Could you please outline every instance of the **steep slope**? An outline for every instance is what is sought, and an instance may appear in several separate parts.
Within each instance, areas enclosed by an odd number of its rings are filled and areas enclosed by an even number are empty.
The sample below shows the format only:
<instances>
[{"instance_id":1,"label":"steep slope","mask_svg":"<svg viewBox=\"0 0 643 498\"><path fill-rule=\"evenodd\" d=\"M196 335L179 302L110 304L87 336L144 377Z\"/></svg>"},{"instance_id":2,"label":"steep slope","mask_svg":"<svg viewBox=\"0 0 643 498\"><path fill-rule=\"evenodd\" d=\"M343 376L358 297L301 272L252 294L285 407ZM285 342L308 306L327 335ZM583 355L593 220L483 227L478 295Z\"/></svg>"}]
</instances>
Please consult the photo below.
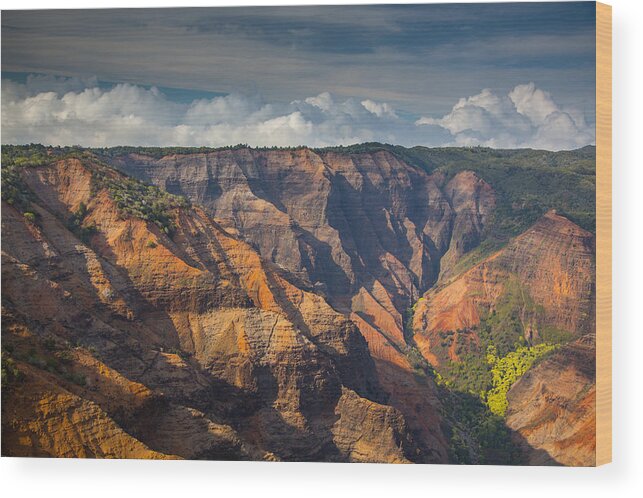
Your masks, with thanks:
<instances>
[{"instance_id":1,"label":"steep slope","mask_svg":"<svg viewBox=\"0 0 643 498\"><path fill-rule=\"evenodd\" d=\"M56 398L61 408L87 418L100 408L115 427L105 430L115 442L102 453L136 458L148 450L175 457L255 459L389 461L445 461L438 422L432 429L433 437L417 441L410 433L403 415L389 405L365 341L352 321L331 308L322 297L298 285L299 279L260 259L251 246L225 231L200 209L184 207L165 194L135 184L88 157L21 169L19 180L32 198L27 207L3 204L3 344L11 347L11 360L24 377L35 378L34 367L48 372L47 385L38 396L47 397L57 389L74 393ZM4 409L11 404L30 410L23 397L28 384L15 379L6 391L11 401L3 404L3 433L11 434L20 417ZM140 386L139 404L113 391L113 376L122 384ZM72 455L98 455L89 441L50 451ZM3 446L3 454L36 454L20 437ZM93 358L99 373L92 378L80 358ZM30 429L40 437L48 431L39 417ZM350 420L361 420L363 430L346 427ZM77 384L62 381L77 373L83 381ZM4 327L8 317L16 326Z\"/></svg>"},{"instance_id":2,"label":"steep slope","mask_svg":"<svg viewBox=\"0 0 643 498\"><path fill-rule=\"evenodd\" d=\"M413 462L522 463L517 447L533 463L587 464L593 438L590 414L593 381L550 360L569 350L567 345L537 363L552 347L594 331L594 236L552 210L512 240L508 238L542 208L531 201L531 187L520 182L542 167L525 163L535 159L590 188L586 154L550 154L479 150L404 150L366 145L333 150L228 148L219 150L120 149L103 151L25 147L29 160L6 169L3 147L2 271L3 361L3 436L3 454L120 457ZM583 214L582 190L561 200ZM162 190L136 182L98 161L95 152L120 170ZM495 379L493 369L518 367L519 375ZM490 185L482 179L502 177L509 174L508 184ZM491 408L490 394L504 402ZM546 419L553 411L561 416L559 422ZM93 429L86 424L93 418L101 422ZM8 156L26 154L17 147ZM76 420L83 433L72 433Z\"/></svg>"},{"instance_id":3,"label":"steep slope","mask_svg":"<svg viewBox=\"0 0 643 498\"><path fill-rule=\"evenodd\" d=\"M413 319L413 340L424 357L436 368L443 389L452 427L451 446L463 462L472 462L587 465L592 463L595 439L593 392L594 380L589 376L580 377L579 369L593 369L595 352L588 349L580 357L576 353L578 347L560 345L594 332L594 240L592 235L552 210L539 219L531 228L508 243L504 248L457 276L447 279L425 294L415 305ZM562 367L562 363L569 363L569 371ZM579 361L570 361L575 354Z\"/></svg>"},{"instance_id":4,"label":"steep slope","mask_svg":"<svg viewBox=\"0 0 643 498\"><path fill-rule=\"evenodd\" d=\"M173 193L180 193L204 207L209 214L253 244L265 258L289 270L327 297L335 307L353 312L386 337L376 339L399 346L403 343L403 314L411 301L438 280L440 259L448 250L454 259L475 245L494 201L492 189L474 174L465 171L448 182L446 195L438 185L445 181L442 177L434 178L421 169L409 165L387 151L359 154L343 154L330 151L317 153L309 149L283 150L260 150L241 148L196 154L178 154L156 157L135 153L109 158L115 166L136 177L159 186Z\"/></svg>"},{"instance_id":5,"label":"steep slope","mask_svg":"<svg viewBox=\"0 0 643 498\"><path fill-rule=\"evenodd\" d=\"M383 287L395 309L401 313L408 305L410 295L416 296L437 280L442 255L452 246L458 254L474 246L488 213L494 206L493 190L470 171L459 174L447 184L448 196L437 185L443 178L434 178L421 169L409 165L387 151L359 154L342 154L330 151L316 152L306 148L290 150L261 150L241 148L196 154L175 154L159 157L133 153L109 158L113 165L133 176L159 186L172 193L180 193L202 206L225 226L236 230L255 245L264 257L290 270L326 293L333 303L350 306L350 299L362 292L374 293L373 286ZM456 240L452 237L454 224Z\"/></svg>"},{"instance_id":6,"label":"steep slope","mask_svg":"<svg viewBox=\"0 0 643 498\"><path fill-rule=\"evenodd\" d=\"M493 212L496 204L496 198L495 193L489 184L477 176L474 172L465 170L452 178L444 188L445 194L455 214L452 224L453 225L449 248L441 260L440 269L442 280L452 273L453 268L463 255L475 248L480 244L485 226Z\"/></svg>"},{"instance_id":7,"label":"steep slope","mask_svg":"<svg viewBox=\"0 0 643 498\"><path fill-rule=\"evenodd\" d=\"M154 451L126 432L97 404L86 398L75 394L72 381L62 381L54 374L22 362L20 366L21 382L28 385L29 389L23 389L12 386L3 387L3 411L2 452L3 456L101 458L137 458L152 459L172 457L171 453L165 454Z\"/></svg>"},{"instance_id":8,"label":"steep slope","mask_svg":"<svg viewBox=\"0 0 643 498\"><path fill-rule=\"evenodd\" d=\"M326 297L335 308L349 314L366 340L377 368L380 383L391 396L391 403L403 412L414 431L421 433L423 439L432 441L435 435L431 427L437 423L432 407L439 405L434 384L410 356L413 352L405 337L405 312L414 300L438 280L442 259L452 265L462 254L479 244L484 226L495 204L494 190L475 174L464 171L446 182L442 175L430 176L425 170L410 165L388 151L348 154L332 151L315 151L305 148L290 150L264 150L236 148L191 154L148 155L135 152L108 157L111 164L129 174L173 193L182 194L199 204L228 230L236 232L251 244L267 259L297 275L305 285Z\"/></svg>"},{"instance_id":9,"label":"steep slope","mask_svg":"<svg viewBox=\"0 0 643 498\"><path fill-rule=\"evenodd\" d=\"M507 425L518 434L516 439L527 455L529 464L536 465L559 464L577 466L595 466L595 429L596 423L595 404L596 400L595 377L595 335L586 335L567 345L526 373L511 389L507 395L509 406L507 414Z\"/></svg>"},{"instance_id":10,"label":"steep slope","mask_svg":"<svg viewBox=\"0 0 643 498\"><path fill-rule=\"evenodd\" d=\"M493 335L492 342L505 354L515 343L532 344L542 341L555 342L592 332L594 325L594 236L551 210L528 230L499 251L448 283L431 290L418 302L414 317L415 339L424 356L435 366L443 365L450 360L458 361L462 355L475 350L480 346L480 332L485 330Z\"/></svg>"}]
</instances>

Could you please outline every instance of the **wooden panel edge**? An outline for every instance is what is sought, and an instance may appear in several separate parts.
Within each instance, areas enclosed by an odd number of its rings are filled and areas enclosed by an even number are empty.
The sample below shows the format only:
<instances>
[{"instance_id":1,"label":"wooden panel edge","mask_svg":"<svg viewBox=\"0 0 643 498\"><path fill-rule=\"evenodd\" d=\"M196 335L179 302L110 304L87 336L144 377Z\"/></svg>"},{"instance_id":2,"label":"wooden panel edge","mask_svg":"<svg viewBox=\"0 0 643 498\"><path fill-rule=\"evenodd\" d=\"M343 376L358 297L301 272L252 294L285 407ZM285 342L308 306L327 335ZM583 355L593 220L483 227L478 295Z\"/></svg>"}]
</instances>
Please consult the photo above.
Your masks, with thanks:
<instances>
[{"instance_id":1,"label":"wooden panel edge","mask_svg":"<svg viewBox=\"0 0 643 498\"><path fill-rule=\"evenodd\" d=\"M612 10L611 6L596 2L596 187L596 424L596 466L612 462L612 196Z\"/></svg>"}]
</instances>

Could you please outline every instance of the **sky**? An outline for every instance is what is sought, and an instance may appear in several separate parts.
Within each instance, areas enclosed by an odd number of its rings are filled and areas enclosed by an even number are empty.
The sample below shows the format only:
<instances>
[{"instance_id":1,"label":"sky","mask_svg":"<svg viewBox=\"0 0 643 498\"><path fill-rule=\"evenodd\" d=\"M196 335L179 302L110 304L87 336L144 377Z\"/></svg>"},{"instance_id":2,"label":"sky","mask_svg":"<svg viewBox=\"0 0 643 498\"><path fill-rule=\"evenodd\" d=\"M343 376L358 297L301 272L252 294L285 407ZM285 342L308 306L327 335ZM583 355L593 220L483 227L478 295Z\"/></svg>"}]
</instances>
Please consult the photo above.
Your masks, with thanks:
<instances>
[{"instance_id":1,"label":"sky","mask_svg":"<svg viewBox=\"0 0 643 498\"><path fill-rule=\"evenodd\" d=\"M571 149L595 143L595 8L593 2L529 3L149 9L2 11L2 143L37 143L86 146L149 145L221 146L245 143L255 146L323 146L375 141L411 146L480 145L499 148Z\"/></svg>"}]
</instances>

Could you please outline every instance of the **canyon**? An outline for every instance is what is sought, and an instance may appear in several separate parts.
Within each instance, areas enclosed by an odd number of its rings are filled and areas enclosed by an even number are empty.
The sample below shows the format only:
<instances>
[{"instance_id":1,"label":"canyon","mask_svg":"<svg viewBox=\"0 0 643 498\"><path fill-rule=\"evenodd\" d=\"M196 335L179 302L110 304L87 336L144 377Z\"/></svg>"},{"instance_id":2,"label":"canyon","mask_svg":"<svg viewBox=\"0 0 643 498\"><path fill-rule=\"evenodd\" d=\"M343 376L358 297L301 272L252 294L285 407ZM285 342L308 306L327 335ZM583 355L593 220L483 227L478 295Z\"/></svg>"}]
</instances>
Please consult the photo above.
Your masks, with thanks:
<instances>
[{"instance_id":1,"label":"canyon","mask_svg":"<svg viewBox=\"0 0 643 498\"><path fill-rule=\"evenodd\" d=\"M510 192L475 164L507 159L458 158L478 151L415 151L376 146L359 149L253 149L241 146L206 150L73 150L37 149L38 160L3 159L2 253L3 455L81 457L445 463L454 461L453 442L457 424L449 410L448 379L452 366L483 355L491 344L502 356L518 348L551 342L557 348L523 375L507 393L506 427L521 462L539 464L592 465L593 360L590 337L594 330L594 237L559 211L561 206ZM572 165L569 175L581 191L587 188L587 149L577 153L546 153L533 157L509 156L511 161ZM583 222L575 197L555 195Z\"/></svg>"}]
</instances>

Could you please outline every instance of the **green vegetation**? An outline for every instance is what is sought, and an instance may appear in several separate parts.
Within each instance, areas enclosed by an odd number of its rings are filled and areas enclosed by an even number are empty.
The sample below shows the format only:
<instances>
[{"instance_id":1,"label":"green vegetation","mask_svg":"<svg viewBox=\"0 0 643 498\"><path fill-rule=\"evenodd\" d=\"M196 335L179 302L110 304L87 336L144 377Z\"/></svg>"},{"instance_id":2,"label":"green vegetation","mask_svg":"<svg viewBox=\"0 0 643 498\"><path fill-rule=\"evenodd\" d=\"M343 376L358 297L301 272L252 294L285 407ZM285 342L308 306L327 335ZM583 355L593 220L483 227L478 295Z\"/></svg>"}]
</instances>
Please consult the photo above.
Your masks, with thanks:
<instances>
[{"instance_id":1,"label":"green vegetation","mask_svg":"<svg viewBox=\"0 0 643 498\"><path fill-rule=\"evenodd\" d=\"M589 146L577 150L556 152L528 149L500 150L482 147L449 147L431 148L418 146L410 148L382 143L363 143L352 145L311 149L320 154L331 152L350 154L371 153L385 150L412 165L430 173L441 172L449 179L462 170L473 170L492 186L498 194L498 204L491 231L499 241L522 232L546 211L553 208L587 230L595 231L595 147ZM13 165L41 165L59 157L86 154L95 157L113 158L134 153L147 155L157 159L167 155L203 153L225 150L237 150L247 148L247 143L217 148L203 147L118 147L83 149L79 147L48 147L32 144L23 146L3 146L2 157L3 167ZM303 146L293 147L265 147L256 150L301 150Z\"/></svg>"},{"instance_id":2,"label":"green vegetation","mask_svg":"<svg viewBox=\"0 0 643 498\"><path fill-rule=\"evenodd\" d=\"M509 353L503 357L497 357L495 348L490 346L487 353L487 361L491 367L492 383L493 387L486 395L486 403L492 413L502 417L506 414L507 402L506 395L510 388L536 361L558 347L554 345L543 343L532 347L520 347L515 351Z\"/></svg>"},{"instance_id":3,"label":"green vegetation","mask_svg":"<svg viewBox=\"0 0 643 498\"><path fill-rule=\"evenodd\" d=\"M483 235L483 239L480 244L473 249L463 255L457 262L450 271L450 275L455 276L459 275L481 262L504 247L509 240L505 238L496 238L493 234L485 232Z\"/></svg>"},{"instance_id":4,"label":"green vegetation","mask_svg":"<svg viewBox=\"0 0 643 498\"><path fill-rule=\"evenodd\" d=\"M405 347L403 352L414 372L419 377L435 377L436 373L430 363L426 360L417 347L413 344Z\"/></svg>"},{"instance_id":5,"label":"green vegetation","mask_svg":"<svg viewBox=\"0 0 643 498\"><path fill-rule=\"evenodd\" d=\"M2 166L4 174L4 168L17 167L34 167L44 165L51 161L51 155L47 153L48 148L39 144L32 144L28 145L2 145Z\"/></svg>"},{"instance_id":6,"label":"green vegetation","mask_svg":"<svg viewBox=\"0 0 643 498\"><path fill-rule=\"evenodd\" d=\"M418 376L429 376L436 381L443 406L443 416L448 422L446 429L450 440L449 454L452 462L464 464L519 464L522 458L520 450L512 443L511 432L504 423L504 414L506 410L506 395L510 387L535 361L554 349L553 345L541 344L534 347L522 347L519 324L512 321L515 317L513 309L518 301L522 306L528 299L517 286L510 287L509 291L500 300L499 310L485 324L485 333L480 334L484 346L482 350L463 351L458 343L456 349L460 362L451 361L438 373L424 358L415 345L413 338L413 319L415 306L405 311L404 331L407 347L404 352L410 364ZM441 348L449 349L456 339L456 331L441 332ZM498 358L498 351L492 344L497 339L508 351L506 356ZM472 330L459 330L457 336L459 341ZM474 344L465 339L464 344ZM487 351L486 355L480 351Z\"/></svg>"},{"instance_id":7,"label":"green vegetation","mask_svg":"<svg viewBox=\"0 0 643 498\"><path fill-rule=\"evenodd\" d=\"M32 212L24 212L23 215L26 221L31 224L35 224L36 222L36 214Z\"/></svg>"},{"instance_id":8,"label":"green vegetation","mask_svg":"<svg viewBox=\"0 0 643 498\"><path fill-rule=\"evenodd\" d=\"M450 360L443 370L441 381L443 385L455 391L469 394L483 398L486 391L491 385L492 378L489 366L484 358L480 354L472 353L466 353L460 357L461 361L455 362Z\"/></svg>"},{"instance_id":9,"label":"green vegetation","mask_svg":"<svg viewBox=\"0 0 643 498\"><path fill-rule=\"evenodd\" d=\"M76 211L72 213L72 217L69 221L70 225L75 226L81 226L84 219L87 214L87 207L84 202L81 202L78 207Z\"/></svg>"},{"instance_id":10,"label":"green vegetation","mask_svg":"<svg viewBox=\"0 0 643 498\"><path fill-rule=\"evenodd\" d=\"M23 211L28 209L33 198L33 194L21 178L22 169L42 166L63 158L88 154L78 147L48 147L38 144L31 144L27 145L2 145L2 199Z\"/></svg>"},{"instance_id":11,"label":"green vegetation","mask_svg":"<svg viewBox=\"0 0 643 498\"><path fill-rule=\"evenodd\" d=\"M88 224L84 224L84 220L87 214L87 207L82 201L76 211L72 213L72 215L68 221L67 226L78 238L86 244L88 244L91 238L97 231L96 225L94 223Z\"/></svg>"},{"instance_id":12,"label":"green vegetation","mask_svg":"<svg viewBox=\"0 0 643 498\"><path fill-rule=\"evenodd\" d=\"M12 359L11 354L8 350L3 350L1 354L1 387L4 388L10 384L15 382L19 382L23 380L24 376L22 372L18 369L13 358Z\"/></svg>"},{"instance_id":13,"label":"green vegetation","mask_svg":"<svg viewBox=\"0 0 643 498\"><path fill-rule=\"evenodd\" d=\"M406 344L402 351L417 377L429 377L433 378L437 375L434 369L419 350L413 338L413 324L416 305L405 310L403 327L403 333ZM418 302L424 299L420 298Z\"/></svg>"},{"instance_id":14,"label":"green vegetation","mask_svg":"<svg viewBox=\"0 0 643 498\"><path fill-rule=\"evenodd\" d=\"M216 147L149 147L127 146L120 146L105 148L94 148L88 149L97 155L107 158L111 158L118 157L130 154L141 154L158 159L170 155L183 155L205 153L226 150L239 150L249 148L248 144L236 144L236 145L214 148ZM304 146L294 148L288 147L279 147L261 148L264 150L281 150L300 149Z\"/></svg>"},{"instance_id":15,"label":"green vegetation","mask_svg":"<svg viewBox=\"0 0 643 498\"><path fill-rule=\"evenodd\" d=\"M542 326L539 331L539 334L543 343L555 344L556 345L564 344L570 342L574 338L573 334L567 331L561 330L551 326Z\"/></svg>"},{"instance_id":16,"label":"green vegetation","mask_svg":"<svg viewBox=\"0 0 643 498\"><path fill-rule=\"evenodd\" d=\"M415 305L406 309L404 314L403 321L404 319L403 328L403 334L404 338L407 343L411 341L414 335L413 330L413 324L415 309Z\"/></svg>"},{"instance_id":17,"label":"green vegetation","mask_svg":"<svg viewBox=\"0 0 643 498\"><path fill-rule=\"evenodd\" d=\"M182 360L187 361L192 357L192 353L183 350L179 348L173 347L169 348L161 348L161 351L164 352L171 354L178 355Z\"/></svg>"},{"instance_id":18,"label":"green vegetation","mask_svg":"<svg viewBox=\"0 0 643 498\"><path fill-rule=\"evenodd\" d=\"M477 330L481 345L468 351L457 351L460 361L449 361L441 371L440 381L444 386L456 391L477 396L484 401L492 412L498 415L504 415L506 400L505 395L509 388L533 363L537 359L551 351L559 344L569 337L567 333L550 328L545 328L538 344L528 344L524 337L524 326L522 320L530 320L537 324L540 310L533 302L527 291L521 287L515 279L509 279L504 293L499 297L493 310L482 318ZM442 339L440 347L449 348L455 339L455 331L440 332ZM459 343L470 331L460 330L457 335Z\"/></svg>"},{"instance_id":19,"label":"green vegetation","mask_svg":"<svg viewBox=\"0 0 643 498\"><path fill-rule=\"evenodd\" d=\"M486 313L481 313L481 321L477 332L485 346L492 345L497 349L498 355L503 356L524 346L542 343L557 345L569 342L573 337L572 333L546 325L542 325L544 309L533 301L528 291L515 278L509 278L506 284L504 292L498 299L494 309ZM525 326L537 331L537 337L531 337L525 339Z\"/></svg>"},{"instance_id":20,"label":"green vegetation","mask_svg":"<svg viewBox=\"0 0 643 498\"><path fill-rule=\"evenodd\" d=\"M502 417L493 414L478 396L451 390L441 386L439 390L443 406L443 415L449 423L447 432L450 437L449 453L451 462L462 464L519 464L521 456L520 450L513 445L511 438L511 432L506 426Z\"/></svg>"},{"instance_id":21,"label":"green vegetation","mask_svg":"<svg viewBox=\"0 0 643 498\"><path fill-rule=\"evenodd\" d=\"M567 333L550 328L539 330L541 344L529 345L524 337L524 320L536 327L543 310L533 302L527 290L515 279L509 279L504 292L497 300L495 308L482 316L481 323L475 330L444 331L439 333L440 341L432 346L446 355L447 350L454 349L460 361L448 361L438 372L427 362L416 348L413 338L413 319L415 306L405 311L404 334L408 346L404 353L417 375L430 375L437 383L444 410L443 415L448 422L451 461L466 464L486 463L505 464L520 464L521 452L512 444L511 433L503 421L507 408L507 394L511 386L530 368L568 338ZM478 335L479 342L471 336L475 331Z\"/></svg>"},{"instance_id":22,"label":"green vegetation","mask_svg":"<svg viewBox=\"0 0 643 498\"><path fill-rule=\"evenodd\" d=\"M30 205L33 195L20 176L20 167L13 165L5 166L3 162L2 169L1 186L2 198L3 200L19 209L27 209Z\"/></svg>"},{"instance_id":23,"label":"green vegetation","mask_svg":"<svg viewBox=\"0 0 643 498\"><path fill-rule=\"evenodd\" d=\"M173 210L179 208L186 208L190 206L186 198L168 193L155 186L147 185L135 179L122 175L114 174L112 170L106 167L97 167L92 170L93 178L93 189L97 191L103 188L107 189L118 208L122 212L156 224L164 233L171 235L175 229Z\"/></svg>"},{"instance_id":24,"label":"green vegetation","mask_svg":"<svg viewBox=\"0 0 643 498\"><path fill-rule=\"evenodd\" d=\"M549 209L554 209L589 231L595 232L595 147L588 146L577 150L554 152L528 149L500 150L479 147L463 148L434 148L416 147L412 149L411 159L428 171L440 171L449 179L462 170L472 170L491 185L498 194L497 209L489 230L499 239L501 235L514 236L524 231Z\"/></svg>"},{"instance_id":25,"label":"green vegetation","mask_svg":"<svg viewBox=\"0 0 643 498\"><path fill-rule=\"evenodd\" d=\"M86 379L84 375L78 372L71 370L70 367L73 362L73 355L68 343L62 344L51 338L46 338L41 341L42 349L39 350L32 346L28 350L20 352L16 352L11 345L3 348L2 357L2 376L3 388L7 382L20 381L24 379L24 375L16 368L15 361L19 360L37 368L48 372L80 386L86 385Z\"/></svg>"},{"instance_id":26,"label":"green vegetation","mask_svg":"<svg viewBox=\"0 0 643 498\"><path fill-rule=\"evenodd\" d=\"M456 339L472 345L468 351L457 351L460 362L449 361L435 377L447 406L452 427L451 447L452 459L464 463L517 463L518 454L511 444L510 432L503 422L507 407L507 393L513 384L538 361L557 348L559 343L569 337L563 332L547 328L539 330L540 344L528 344L524 337L523 319L536 325L543 310L534 304L528 292L514 279L510 279L503 294L498 298L495 309L484 315L477 330L480 343L476 348L474 342L466 342L467 330L441 332L442 342L437 347L450 348Z\"/></svg>"},{"instance_id":27,"label":"green vegetation","mask_svg":"<svg viewBox=\"0 0 643 498\"><path fill-rule=\"evenodd\" d=\"M451 362L441 374L437 373L435 377L438 384L444 408L444 415L450 423L450 450L452 462L468 464L483 463L508 464L518 464L521 452L511 443L511 433L504 423L504 417L507 407L506 395L512 385L530 368L538 361L557 348L557 346L543 343L532 347L520 347L503 357L497 357L497 350L490 345L485 356L470 354L463 356L461 362Z\"/></svg>"},{"instance_id":28,"label":"green vegetation","mask_svg":"<svg viewBox=\"0 0 643 498\"><path fill-rule=\"evenodd\" d=\"M538 308L533 302L527 290L523 288L515 278L509 278L507 282L503 293L496 302L495 308L489 313L483 314L479 328L479 335L486 345L492 345L497 348L499 354L503 356L518 347L526 345L524 334L524 321L537 321L538 315Z\"/></svg>"},{"instance_id":29,"label":"green vegetation","mask_svg":"<svg viewBox=\"0 0 643 498\"><path fill-rule=\"evenodd\" d=\"M447 181L461 171L470 170L475 172L492 186L499 195L497 208L489 233L499 240L519 234L531 225L549 209L554 209L589 231L595 232L595 146L587 146L577 150L556 152L528 149L502 150L480 147L449 147L431 148L419 146L411 148L379 143L364 143L354 145L315 149L317 153L332 152L355 154L388 151L404 161L430 173L439 172L445 175Z\"/></svg>"},{"instance_id":30,"label":"green vegetation","mask_svg":"<svg viewBox=\"0 0 643 498\"><path fill-rule=\"evenodd\" d=\"M34 196L20 177L22 168L43 166L55 161L74 157L82 159L92 173L93 189L94 193L103 188L107 189L121 212L155 223L164 233L171 235L175 228L172 211L177 208L189 207L189 202L183 197L170 194L154 186L150 186L119 173L100 161L91 150L78 147L47 147L40 145L33 144L22 146L6 145L2 147L2 198L10 204L15 205L25 212L25 219L32 223L36 221L34 213L27 211ZM67 227L86 243L96 231L95 225L83 223L87 213L87 206L82 204L67 222ZM162 151L166 154L171 153L174 149L122 147L110 149L98 149L105 155L122 154L128 152L154 152L158 154ZM179 148L187 150L183 153L195 152L194 148ZM240 145L231 148L240 148L245 146Z\"/></svg>"}]
</instances>

